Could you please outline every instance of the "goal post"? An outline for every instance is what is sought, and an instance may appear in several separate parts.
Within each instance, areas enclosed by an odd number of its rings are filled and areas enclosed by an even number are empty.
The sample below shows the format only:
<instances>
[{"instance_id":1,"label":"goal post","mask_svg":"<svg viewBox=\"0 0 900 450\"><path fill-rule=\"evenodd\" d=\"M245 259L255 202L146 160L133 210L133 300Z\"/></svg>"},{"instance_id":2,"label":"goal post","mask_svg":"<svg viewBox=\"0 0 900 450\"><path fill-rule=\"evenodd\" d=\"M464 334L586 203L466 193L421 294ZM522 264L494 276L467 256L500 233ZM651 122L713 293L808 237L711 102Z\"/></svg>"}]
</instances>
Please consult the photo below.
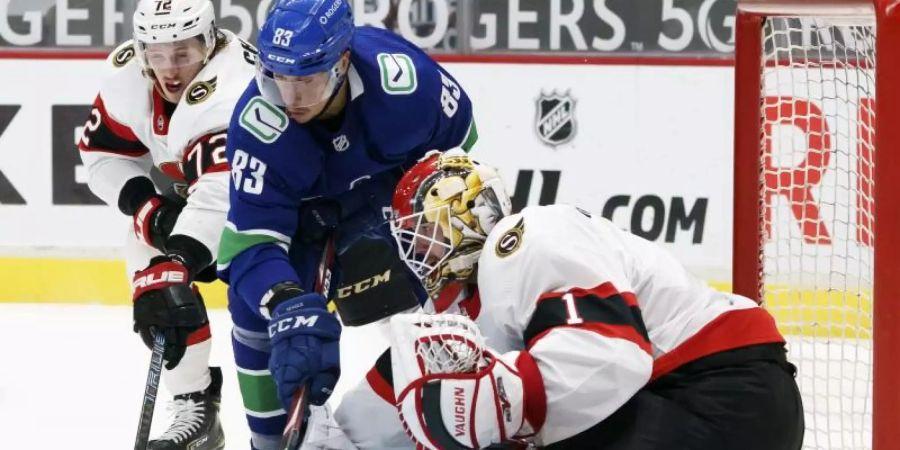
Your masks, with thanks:
<instances>
[{"instance_id":1,"label":"goal post","mask_svg":"<svg viewBox=\"0 0 900 450\"><path fill-rule=\"evenodd\" d=\"M798 367L798 379L803 395L807 428L804 449L887 449L900 448L900 391L892 381L900 371L900 84L900 0L741 0L737 1L735 77L733 291L760 301L773 313L788 341L789 357Z\"/></svg>"}]
</instances>

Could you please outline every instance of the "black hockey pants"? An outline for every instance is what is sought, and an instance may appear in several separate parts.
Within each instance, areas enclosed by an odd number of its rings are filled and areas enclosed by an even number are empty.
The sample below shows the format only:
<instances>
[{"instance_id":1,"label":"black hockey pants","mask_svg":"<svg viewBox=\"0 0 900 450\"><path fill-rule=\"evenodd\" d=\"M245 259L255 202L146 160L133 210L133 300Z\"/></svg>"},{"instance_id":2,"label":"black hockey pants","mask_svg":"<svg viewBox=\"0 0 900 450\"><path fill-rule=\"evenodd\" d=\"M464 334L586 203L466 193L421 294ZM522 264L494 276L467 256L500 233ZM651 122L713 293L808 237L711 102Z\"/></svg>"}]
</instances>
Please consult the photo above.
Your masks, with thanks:
<instances>
[{"instance_id":1,"label":"black hockey pants","mask_svg":"<svg viewBox=\"0 0 900 450\"><path fill-rule=\"evenodd\" d=\"M572 438L550 445L546 449L663 450L796 450L801 448L804 430L803 410L799 390L795 380L796 368L786 360L784 346L780 344L766 344L746 347L714 354L689 363L649 384L606 420Z\"/></svg>"}]
</instances>

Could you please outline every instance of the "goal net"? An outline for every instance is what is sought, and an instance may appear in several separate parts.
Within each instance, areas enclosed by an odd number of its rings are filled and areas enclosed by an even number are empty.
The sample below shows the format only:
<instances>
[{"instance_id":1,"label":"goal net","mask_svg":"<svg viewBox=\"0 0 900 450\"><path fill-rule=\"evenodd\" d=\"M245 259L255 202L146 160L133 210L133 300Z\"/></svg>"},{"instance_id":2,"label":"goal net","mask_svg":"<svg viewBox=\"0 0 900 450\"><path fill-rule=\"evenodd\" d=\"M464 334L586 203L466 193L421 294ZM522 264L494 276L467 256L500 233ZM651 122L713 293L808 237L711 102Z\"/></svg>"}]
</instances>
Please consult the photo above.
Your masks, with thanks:
<instances>
[{"instance_id":1,"label":"goal net","mask_svg":"<svg viewBox=\"0 0 900 450\"><path fill-rule=\"evenodd\" d=\"M877 76L884 58L878 45L877 2L847 1L753 1L739 2L736 77L734 291L760 299L773 314L788 341L789 357L797 366L806 415L805 449L873 449L873 361L875 304L876 246L882 243L876 233L876 170L883 161L876 158Z\"/></svg>"}]
</instances>

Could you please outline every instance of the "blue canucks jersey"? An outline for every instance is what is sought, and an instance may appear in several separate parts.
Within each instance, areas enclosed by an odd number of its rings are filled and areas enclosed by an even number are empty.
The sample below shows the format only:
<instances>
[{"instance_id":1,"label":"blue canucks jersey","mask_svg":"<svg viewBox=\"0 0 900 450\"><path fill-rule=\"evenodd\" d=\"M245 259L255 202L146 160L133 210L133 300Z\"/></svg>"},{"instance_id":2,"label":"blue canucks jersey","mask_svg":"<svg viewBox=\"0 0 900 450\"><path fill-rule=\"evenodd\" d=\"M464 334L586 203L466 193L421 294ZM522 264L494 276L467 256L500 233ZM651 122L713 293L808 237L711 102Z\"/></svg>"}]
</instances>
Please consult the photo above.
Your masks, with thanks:
<instances>
[{"instance_id":1,"label":"blue canucks jersey","mask_svg":"<svg viewBox=\"0 0 900 450\"><path fill-rule=\"evenodd\" d=\"M263 99L255 82L251 82L235 108L228 131L227 156L232 168L228 221L220 244L219 267L220 275L253 311L257 311L263 294L278 282L292 281L309 287L311 270L287 255L298 236L298 211L305 201L318 198L344 198L349 193L365 191L343 209L364 208L374 219L389 204L397 172L410 165L430 150L446 150L457 146L468 150L477 138L470 100L454 78L417 47L394 33L371 27L357 27L352 42L348 76L349 96L339 128L316 120L302 125L290 119L283 110Z\"/></svg>"}]
</instances>

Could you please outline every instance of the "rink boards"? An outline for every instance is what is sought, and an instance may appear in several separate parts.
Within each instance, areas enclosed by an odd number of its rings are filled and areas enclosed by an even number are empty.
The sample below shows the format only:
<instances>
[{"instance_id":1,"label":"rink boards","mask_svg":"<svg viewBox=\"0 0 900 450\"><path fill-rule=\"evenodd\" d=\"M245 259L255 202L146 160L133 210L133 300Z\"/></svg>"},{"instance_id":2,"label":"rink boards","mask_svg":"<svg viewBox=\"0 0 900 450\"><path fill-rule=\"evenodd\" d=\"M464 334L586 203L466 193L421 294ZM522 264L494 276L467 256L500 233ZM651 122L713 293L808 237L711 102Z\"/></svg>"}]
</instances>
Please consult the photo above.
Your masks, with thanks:
<instances>
[{"instance_id":1,"label":"rink boards","mask_svg":"<svg viewBox=\"0 0 900 450\"><path fill-rule=\"evenodd\" d=\"M651 65L446 63L473 100L480 138L472 155L499 168L518 207L557 202L574 203L612 220L620 227L654 241L669 250L695 274L722 289L729 289L732 203L731 180L733 69L725 65L668 66L657 61ZM0 188L0 302L127 304L130 297L123 263L115 255L130 225L126 217L91 197L75 146L104 69L102 60L0 60L0 69L10 77L11 89L0 108L0 170L9 184ZM812 288L767 301L780 322L792 323L798 314L817 323L815 328L800 326L783 329L788 334L867 338L869 305L849 303L824 289ZM570 133L546 133L547 105L567 101L566 116L557 117ZM225 306L225 288L218 283L202 289L211 307Z\"/></svg>"}]
</instances>

